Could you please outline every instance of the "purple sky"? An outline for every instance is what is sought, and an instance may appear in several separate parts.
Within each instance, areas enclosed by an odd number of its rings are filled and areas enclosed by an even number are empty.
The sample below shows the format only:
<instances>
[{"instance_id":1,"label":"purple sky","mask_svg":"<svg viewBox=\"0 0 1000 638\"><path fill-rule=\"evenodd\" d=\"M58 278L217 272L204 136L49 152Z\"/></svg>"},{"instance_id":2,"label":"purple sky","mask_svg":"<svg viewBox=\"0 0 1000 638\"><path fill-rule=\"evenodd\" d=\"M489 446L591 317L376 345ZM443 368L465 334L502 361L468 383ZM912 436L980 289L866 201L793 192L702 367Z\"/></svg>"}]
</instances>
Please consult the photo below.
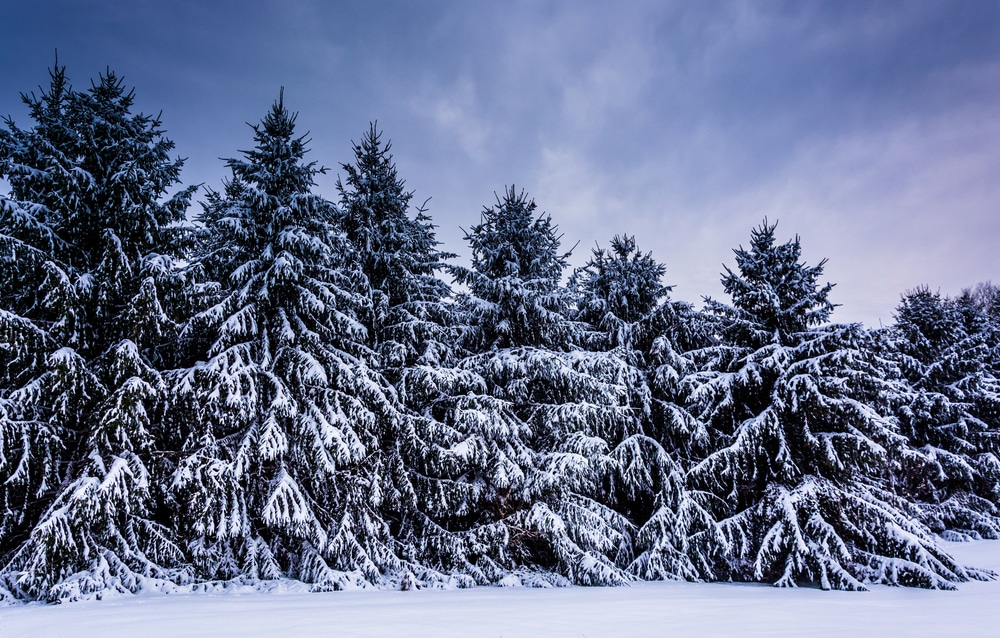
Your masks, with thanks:
<instances>
[{"instance_id":1,"label":"purple sky","mask_svg":"<svg viewBox=\"0 0 1000 638\"><path fill-rule=\"evenodd\" d=\"M312 137L312 158L332 169L319 191L333 199L338 163L350 160L350 146L375 118L392 140L398 169L419 202L426 198L446 249L465 254L462 232L508 183L527 190L560 227L578 265L616 233L628 233L665 265L674 297L699 304L702 295L724 298L718 280L723 263L732 264L732 251L764 217L779 221L779 237L801 236L806 262L828 258L827 279L835 283L836 321L890 322L901 291L924 283L949 295L983 280L1000 279L1000 2L949 1L907 2L624 2L381 2L65 1L5 2L0 21L0 113L29 124L17 94L45 84L55 49L77 88L110 66L135 88L140 110L162 113L163 123L187 162L183 180L218 187L226 171L219 157L230 157L253 143L245 122L259 121L284 85L286 102Z\"/></svg>"}]
</instances>

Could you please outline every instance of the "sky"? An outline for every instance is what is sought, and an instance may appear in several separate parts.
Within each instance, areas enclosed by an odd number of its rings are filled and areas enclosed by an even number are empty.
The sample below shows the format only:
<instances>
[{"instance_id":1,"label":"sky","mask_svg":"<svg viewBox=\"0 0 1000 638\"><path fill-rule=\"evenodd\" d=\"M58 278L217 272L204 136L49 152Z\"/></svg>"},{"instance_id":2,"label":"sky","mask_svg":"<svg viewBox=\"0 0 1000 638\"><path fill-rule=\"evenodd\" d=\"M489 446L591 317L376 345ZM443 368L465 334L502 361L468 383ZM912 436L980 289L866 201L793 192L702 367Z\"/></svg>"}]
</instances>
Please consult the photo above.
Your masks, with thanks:
<instances>
[{"instance_id":1,"label":"sky","mask_svg":"<svg viewBox=\"0 0 1000 638\"><path fill-rule=\"evenodd\" d=\"M733 252L765 218L777 222L780 241L800 236L805 263L828 259L823 279L834 283L834 321L890 324L901 293L922 284L951 296L981 281L1000 279L1000 2L964 0L824 2L557 1L509 2L378 1L80 0L0 0L0 113L23 127L31 125L19 95L45 86L56 57L78 89L110 67L135 89L137 110L159 114L178 155L186 158L182 181L219 189L227 172L223 160L253 146L249 123L259 122L284 86L284 100L311 141L310 157L331 170L318 180L317 191L335 201L337 173L374 119L392 144L396 166L418 204L425 200L445 249L468 258L464 233L510 184L525 190L558 226L577 266L617 234L635 235L639 246L665 265L673 298L701 305L703 295L727 301L719 282L724 265L734 266Z\"/></svg>"}]
</instances>

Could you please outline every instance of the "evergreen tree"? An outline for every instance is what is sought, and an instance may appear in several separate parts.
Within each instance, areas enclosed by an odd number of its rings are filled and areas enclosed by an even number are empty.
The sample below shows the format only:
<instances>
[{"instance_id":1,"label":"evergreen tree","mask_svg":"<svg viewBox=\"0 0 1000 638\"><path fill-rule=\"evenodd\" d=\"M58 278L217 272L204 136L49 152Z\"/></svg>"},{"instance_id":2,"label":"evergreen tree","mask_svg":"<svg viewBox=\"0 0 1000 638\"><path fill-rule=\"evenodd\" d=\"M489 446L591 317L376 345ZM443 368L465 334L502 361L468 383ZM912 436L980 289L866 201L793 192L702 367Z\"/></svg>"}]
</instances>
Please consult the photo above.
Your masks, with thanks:
<instances>
[{"instance_id":1,"label":"evergreen tree","mask_svg":"<svg viewBox=\"0 0 1000 638\"><path fill-rule=\"evenodd\" d=\"M984 362L990 374L995 378L1000 378L1000 287L988 281L982 282L971 288L964 290L958 300L960 310L966 325L966 331L971 335L980 335L988 351Z\"/></svg>"},{"instance_id":2,"label":"evergreen tree","mask_svg":"<svg viewBox=\"0 0 1000 638\"><path fill-rule=\"evenodd\" d=\"M832 285L818 286L824 263L812 267L801 264L798 238L781 245L775 242L775 225L765 223L752 231L750 250L736 249L737 273L727 268L721 283L733 300L732 307L709 299L706 306L718 318L721 343L689 353L698 369L681 380L681 393L691 411L708 426L710 452L689 472L693 484L718 496L716 516L725 539L728 564L719 577L769 581L785 587L811 581L825 588L863 589L868 582L948 588L971 575L943 552L929 531L911 518L909 503L893 494L889 483L892 464L906 444L890 415L888 400L896 391L867 333L859 325L823 326L833 307L828 298Z\"/></svg>"},{"instance_id":3,"label":"evergreen tree","mask_svg":"<svg viewBox=\"0 0 1000 638\"><path fill-rule=\"evenodd\" d=\"M477 518L441 518L442 527L490 538L492 552L481 571L489 580L514 569L520 578L538 578L523 571L541 569L549 576L583 584L627 583L633 525L615 506L608 475L619 465L618 446L637 430L635 387L642 387L633 370L615 356L592 356L572 348L582 324L569 320L570 296L559 282L568 256L559 251L559 235L547 216L535 217L535 203L511 187L467 234L473 253L472 270L455 268L456 278L470 289L459 301L468 316L470 354L457 364L457 371L434 378L436 418L446 426L453 444L446 450L455 463L444 487L458 494L464 488L472 497Z\"/></svg>"},{"instance_id":4,"label":"evergreen tree","mask_svg":"<svg viewBox=\"0 0 1000 638\"><path fill-rule=\"evenodd\" d=\"M500 537L494 527L472 524L469 517L477 514L477 486L455 480L455 471L471 450L464 436L451 426L442 406L454 388L468 380L468 374L454 367L462 351L458 337L468 328L462 325L461 314L450 300L451 288L437 276L449 254L440 252L426 208L418 206L412 218L409 209L412 196L398 175L387 143L383 145L380 132L374 123L359 144L354 145L354 163L342 165L347 177L338 183L341 209L340 222L353 246L370 285L372 313L368 343L380 354L381 371L394 383L403 407L397 414L398 428L380 442L388 464L395 468L393 478L400 493L406 495L403 511L384 511L399 552L411 573L405 577L406 586L432 586L443 581L464 584L494 582L506 574L495 565Z\"/></svg>"},{"instance_id":5,"label":"evergreen tree","mask_svg":"<svg viewBox=\"0 0 1000 638\"><path fill-rule=\"evenodd\" d=\"M359 258L337 226L338 213L332 204L312 192L315 174L325 170L305 161L306 139L295 134L295 117L279 99L259 125L253 126L255 148L228 162L234 176L222 194L210 193L202 220L207 226L207 248L195 266L219 279L210 304L186 325L184 337L191 344L210 343L203 359L173 377L177 400L172 423L187 424L183 455L173 481L174 500L183 511L183 533L199 576L212 579L296 577L319 589L344 588L379 582L399 565L382 511L404 497L392 487L382 443L393 436L397 418L392 390L375 369L366 327L372 312L366 277L356 266Z\"/></svg>"},{"instance_id":6,"label":"evergreen tree","mask_svg":"<svg viewBox=\"0 0 1000 638\"><path fill-rule=\"evenodd\" d=\"M615 236L609 252L597 247L586 264L575 272L569 283L576 294L576 317L590 327L584 341L591 349L610 350L603 354L591 353L590 358L611 362L628 373L621 376L631 390L628 403L633 409L626 437L609 439L617 443L609 472L616 509L626 514L635 526L635 556L628 570L643 579L685 578L698 579L711 576L712 546L717 545L718 529L704 504L705 495L688 490L680 445L690 446L692 437L705 429L690 414L664 397L665 370L680 357L670 356L690 331L693 316L689 305L667 300L671 287L662 284L665 267L637 249L634 238ZM667 431L681 439L676 442ZM649 375L651 363L656 371Z\"/></svg>"},{"instance_id":7,"label":"evergreen tree","mask_svg":"<svg viewBox=\"0 0 1000 638\"><path fill-rule=\"evenodd\" d=\"M953 300L943 298L924 286L904 294L896 312L896 325L885 333L890 349L909 385L898 408L901 427L915 451L906 457L902 475L905 492L921 501L924 521L937 532L993 538L1000 537L1000 458L1000 383L989 369L988 320L968 294Z\"/></svg>"},{"instance_id":8,"label":"evergreen tree","mask_svg":"<svg viewBox=\"0 0 1000 638\"><path fill-rule=\"evenodd\" d=\"M166 195L178 182L182 161L169 159L173 144L165 138L158 118L131 112L135 97L111 71L84 92L73 90L62 67L52 70L49 91L23 97L35 126L22 130L9 119L0 141L1 174L11 185L11 196L3 201L2 242L8 251L2 263L4 360L7 370L0 400L3 453L0 457L5 514L0 536L4 558L2 577L8 590L18 597L49 599L75 598L103 590L136 591L147 577L185 579L168 529L155 520L154 436L147 412L162 399L163 387L158 370L174 323L161 304L161 290L183 291L173 260L179 255L184 214L193 188Z\"/></svg>"},{"instance_id":9,"label":"evergreen tree","mask_svg":"<svg viewBox=\"0 0 1000 638\"><path fill-rule=\"evenodd\" d=\"M526 475L532 472L535 455L527 440L530 430L516 413L511 400L494 391L479 365L487 364L488 354L479 359L473 355L482 345L483 326L490 321L479 313L481 301L472 294L465 294L452 310L455 333L464 337L450 345L452 356L436 364L413 365L405 370L399 384L401 398L419 417L411 419L400 443L409 463L417 508L406 529L411 552L429 566L445 572L463 574L482 584L499 582L518 566L532 565L512 528L512 518L531 504L526 490ZM451 266L452 272L463 282L480 278L478 271Z\"/></svg>"}]
</instances>

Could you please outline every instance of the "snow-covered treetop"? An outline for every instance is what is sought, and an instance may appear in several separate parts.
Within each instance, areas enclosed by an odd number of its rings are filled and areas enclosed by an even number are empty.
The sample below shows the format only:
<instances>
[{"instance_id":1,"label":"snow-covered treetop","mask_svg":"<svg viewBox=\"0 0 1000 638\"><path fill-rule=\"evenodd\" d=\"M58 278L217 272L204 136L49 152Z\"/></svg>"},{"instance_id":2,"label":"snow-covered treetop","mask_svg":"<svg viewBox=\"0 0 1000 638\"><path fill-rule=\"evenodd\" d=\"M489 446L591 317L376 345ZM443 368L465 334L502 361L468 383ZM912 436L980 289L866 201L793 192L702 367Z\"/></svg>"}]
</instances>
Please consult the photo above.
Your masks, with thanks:
<instances>
[{"instance_id":1,"label":"snow-covered treetop","mask_svg":"<svg viewBox=\"0 0 1000 638\"><path fill-rule=\"evenodd\" d=\"M314 184L314 175L326 172L325 168L317 166L316 162L303 163L302 159L307 151L308 133L295 137L296 113L289 112L283 105L283 88L277 100L259 124L250 125L254 132L255 149L242 152L246 160L230 159L226 162L237 178L256 185L265 193L273 197L281 197L309 191Z\"/></svg>"},{"instance_id":2,"label":"snow-covered treetop","mask_svg":"<svg viewBox=\"0 0 1000 638\"><path fill-rule=\"evenodd\" d=\"M537 287L550 289L557 286L570 253L559 253L561 236L548 215L535 216L536 204L523 190L518 192L513 185L506 190L502 199L498 196L496 205L484 208L481 214L481 223L472 227L465 237L472 249L472 267L479 273L494 280L509 277L533 282Z\"/></svg>"},{"instance_id":3,"label":"snow-covered treetop","mask_svg":"<svg viewBox=\"0 0 1000 638\"><path fill-rule=\"evenodd\" d=\"M958 338L961 327L960 318L952 305L937 292L933 292L925 285L907 291L901 295L901 300L895 311L896 327L910 343L909 353L928 363L941 349L954 343Z\"/></svg>"},{"instance_id":4,"label":"snow-covered treetop","mask_svg":"<svg viewBox=\"0 0 1000 638\"><path fill-rule=\"evenodd\" d=\"M766 219L751 231L750 249L734 248L738 273L726 266L722 281L724 291L732 297L733 308L706 298L707 308L712 312L735 321L754 333L754 341L762 339L768 340L776 335L781 340L827 321L835 306L827 298L834 285L828 283L820 288L818 281L823 272L826 260L812 267L800 262L801 250L799 236L783 244L776 244L775 231L777 224L769 224Z\"/></svg>"},{"instance_id":5,"label":"snow-covered treetop","mask_svg":"<svg viewBox=\"0 0 1000 638\"><path fill-rule=\"evenodd\" d=\"M568 295L560 285L560 279L570 253L560 253L560 236L548 215L535 215L536 203L524 193L510 186L493 206L483 208L480 222L465 234L472 251L472 269L453 267L452 271L457 281L468 286L471 292L470 300L476 300L471 309L481 330L480 346L501 347L532 345L558 346L565 343L568 324L564 314L568 308Z\"/></svg>"},{"instance_id":6,"label":"snow-covered treetop","mask_svg":"<svg viewBox=\"0 0 1000 638\"><path fill-rule=\"evenodd\" d=\"M198 263L211 279L224 283L231 275L238 278L246 271L238 267L253 260L271 261L294 245L293 252L309 255L310 260L326 258L335 211L333 204L313 192L314 176L327 170L304 159L308 149L307 134L295 135L296 114L289 111L283 104L283 90L260 123L250 125L254 134L254 149L241 151L244 157L227 159L233 177L225 181L222 193L209 189L199 220L209 230L203 239L207 246Z\"/></svg>"},{"instance_id":7,"label":"snow-covered treetop","mask_svg":"<svg viewBox=\"0 0 1000 638\"><path fill-rule=\"evenodd\" d=\"M64 258L88 271L101 260L102 237L107 230L119 238L129 252L128 259L135 259L154 249L163 250L174 232L169 226L183 219L193 188L184 189L164 200L167 191L178 182L183 160L168 157L175 144L165 137L158 117L131 113L135 92L126 90L122 79L109 70L85 92L74 90L70 85L63 66L50 70L50 86L39 95L21 95L35 124L30 130L19 129L10 119L5 120L8 129L0 135L1 173L9 180L14 200L31 203L40 221L54 228L70 252Z\"/></svg>"},{"instance_id":8,"label":"snow-covered treetop","mask_svg":"<svg viewBox=\"0 0 1000 638\"><path fill-rule=\"evenodd\" d=\"M443 260L453 256L439 251L432 223L422 207L417 207L415 217L409 217L409 206L414 192L405 190L405 182L398 176L391 152L391 142L382 142L377 123L373 122L361 142L353 144L354 162L340 164L346 175L345 182L338 179L337 188L340 195L341 224L348 237L359 251L363 268L373 289L386 294L390 306L408 302L438 300L448 294L448 287L435 276L443 267Z\"/></svg>"},{"instance_id":9,"label":"snow-covered treetop","mask_svg":"<svg viewBox=\"0 0 1000 638\"><path fill-rule=\"evenodd\" d=\"M571 282L581 296L579 308L585 319L597 324L609 313L623 322L635 323L653 311L659 302L667 297L672 287L664 285L661 280L666 270L664 265L656 262L650 253L643 253L637 249L634 236L617 235L612 239L610 250L597 247L592 250L592 256L585 265L574 273Z\"/></svg>"}]
</instances>

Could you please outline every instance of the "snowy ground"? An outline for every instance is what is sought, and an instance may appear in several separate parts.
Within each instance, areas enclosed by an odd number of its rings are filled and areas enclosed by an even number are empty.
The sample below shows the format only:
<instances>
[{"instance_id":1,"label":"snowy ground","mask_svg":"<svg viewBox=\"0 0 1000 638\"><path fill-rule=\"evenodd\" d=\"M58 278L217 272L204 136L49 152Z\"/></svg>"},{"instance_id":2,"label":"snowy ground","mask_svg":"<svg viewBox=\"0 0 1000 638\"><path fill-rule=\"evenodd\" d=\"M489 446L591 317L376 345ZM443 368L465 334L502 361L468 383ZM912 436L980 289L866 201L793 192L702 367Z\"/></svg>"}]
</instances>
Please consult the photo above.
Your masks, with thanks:
<instances>
[{"instance_id":1,"label":"snowy ground","mask_svg":"<svg viewBox=\"0 0 1000 638\"><path fill-rule=\"evenodd\" d=\"M330 593L153 595L52 606L34 605L0 608L0 637L87 637L136 636L152 638L180 636L207 637L364 636L401 638L409 636L514 638L520 636L591 638L607 636L893 636L1000 636L1000 582L963 584L957 593L880 587L866 593L828 592L805 589L792 590L753 585L666 583L639 584L626 588L511 589L483 588L469 590L396 592L376 591ZM949 545L961 562L1000 571L1000 540Z\"/></svg>"}]
</instances>

